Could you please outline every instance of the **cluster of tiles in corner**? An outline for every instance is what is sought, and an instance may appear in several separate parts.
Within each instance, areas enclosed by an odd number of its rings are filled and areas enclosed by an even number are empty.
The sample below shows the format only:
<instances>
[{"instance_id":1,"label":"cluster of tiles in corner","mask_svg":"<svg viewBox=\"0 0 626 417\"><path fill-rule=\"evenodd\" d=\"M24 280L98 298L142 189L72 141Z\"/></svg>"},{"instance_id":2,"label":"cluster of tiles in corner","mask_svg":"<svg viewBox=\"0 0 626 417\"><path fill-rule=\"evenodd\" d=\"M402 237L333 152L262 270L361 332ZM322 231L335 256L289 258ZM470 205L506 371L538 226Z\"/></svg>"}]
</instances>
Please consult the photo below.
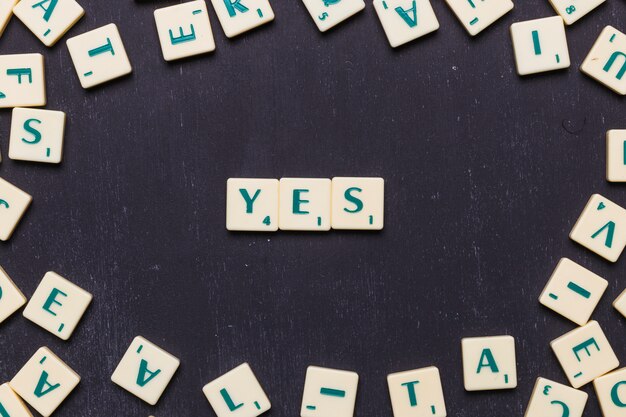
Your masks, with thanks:
<instances>
[{"instance_id":1,"label":"cluster of tiles in corner","mask_svg":"<svg viewBox=\"0 0 626 417\"><path fill-rule=\"evenodd\" d=\"M227 184L226 229L232 231L259 231L274 232L278 230L305 231L327 231L331 229L348 230L382 230L384 221L384 182L383 178L359 177L336 177L331 180L319 178L291 178L273 179L229 178Z\"/></svg>"}]
</instances>

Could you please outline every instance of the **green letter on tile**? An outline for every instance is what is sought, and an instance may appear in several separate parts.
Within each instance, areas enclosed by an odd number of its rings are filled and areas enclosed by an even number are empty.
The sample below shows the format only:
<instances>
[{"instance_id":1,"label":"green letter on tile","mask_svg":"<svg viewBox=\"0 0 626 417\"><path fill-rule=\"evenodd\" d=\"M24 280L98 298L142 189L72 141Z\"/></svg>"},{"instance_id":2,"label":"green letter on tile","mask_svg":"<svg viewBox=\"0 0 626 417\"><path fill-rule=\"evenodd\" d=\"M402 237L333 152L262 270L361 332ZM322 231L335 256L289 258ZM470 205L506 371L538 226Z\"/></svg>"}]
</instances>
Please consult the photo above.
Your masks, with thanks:
<instances>
[{"instance_id":1,"label":"green letter on tile","mask_svg":"<svg viewBox=\"0 0 626 417\"><path fill-rule=\"evenodd\" d=\"M586 352L588 356L591 356L591 353L589 351L589 347L593 345L593 347L594 345L599 352L601 350L600 349L597 343L594 338L591 338L586 341L576 346L572 349L578 361L581 362L581 360L578 353L582 350Z\"/></svg>"},{"instance_id":2,"label":"green letter on tile","mask_svg":"<svg viewBox=\"0 0 626 417\"><path fill-rule=\"evenodd\" d=\"M411 407L413 407L417 406L417 401L415 389L415 385L419 383L419 381L411 381L413 382L409 382L401 384L401 386L406 386L408 391L409 399Z\"/></svg>"},{"instance_id":3,"label":"green letter on tile","mask_svg":"<svg viewBox=\"0 0 626 417\"><path fill-rule=\"evenodd\" d=\"M49 296L43 306L43 309L55 316L58 315L50 309L54 303L58 305L62 307L62 303L58 302L55 298L60 295L61 296L67 297L67 294L56 288L54 288L51 292Z\"/></svg>"},{"instance_id":4,"label":"green letter on tile","mask_svg":"<svg viewBox=\"0 0 626 417\"><path fill-rule=\"evenodd\" d=\"M31 125L31 123L42 124L41 120L36 119L32 118L34 119L29 119L24 122L23 128L29 133L33 135L33 139L31 140L24 138L20 139L24 142L28 144L36 144L41 141L42 136L40 132L35 128Z\"/></svg>"},{"instance_id":5,"label":"green letter on tile","mask_svg":"<svg viewBox=\"0 0 626 417\"><path fill-rule=\"evenodd\" d=\"M249 10L245 5L241 4L241 0L233 0L235 1L228 0L224 0L224 3L226 7L230 17L235 17L237 11L244 13L248 11Z\"/></svg>"},{"instance_id":6,"label":"green letter on tile","mask_svg":"<svg viewBox=\"0 0 626 417\"><path fill-rule=\"evenodd\" d=\"M309 212L307 211L301 210L301 204L305 203L309 203L309 200L305 200L301 199L301 194L309 192L309 190L307 189L296 189L294 190L293 191L293 205L292 210L293 214L309 214Z\"/></svg>"},{"instance_id":7,"label":"green letter on tile","mask_svg":"<svg viewBox=\"0 0 626 417\"><path fill-rule=\"evenodd\" d=\"M32 8L36 8L39 7L45 11L43 12L45 12L43 17L46 22L49 22L51 16L56 6L57 6L58 0L43 0L33 5ZM47 3L50 3L48 7L43 6Z\"/></svg>"},{"instance_id":8,"label":"green letter on tile","mask_svg":"<svg viewBox=\"0 0 626 417\"><path fill-rule=\"evenodd\" d=\"M162 371L159 369L153 372L148 370L148 362L142 358L140 365L140 367L137 379L137 384L141 387L143 387L159 374ZM146 379L146 375L150 375L147 377Z\"/></svg>"},{"instance_id":9,"label":"green letter on tile","mask_svg":"<svg viewBox=\"0 0 626 417\"><path fill-rule=\"evenodd\" d=\"M499 371L497 364L491 351L491 349L487 348L482 351L477 370L477 374L481 373L481 369L485 367L489 367L492 373L498 373ZM486 363L483 362L486 360Z\"/></svg>"},{"instance_id":10,"label":"green letter on tile","mask_svg":"<svg viewBox=\"0 0 626 417\"><path fill-rule=\"evenodd\" d=\"M618 390L620 386L626 384L626 381L620 381L613 386L611 390L611 398L614 404L619 407L622 408L626 407L626 403L625 403L620 400Z\"/></svg>"},{"instance_id":11,"label":"green letter on tile","mask_svg":"<svg viewBox=\"0 0 626 417\"><path fill-rule=\"evenodd\" d=\"M230 396L230 395L226 389L225 388L220 390L220 393L228 407L231 412L236 410L244 405L244 403L239 403L241 404L235 405L235 404Z\"/></svg>"},{"instance_id":12,"label":"green letter on tile","mask_svg":"<svg viewBox=\"0 0 626 417\"><path fill-rule=\"evenodd\" d=\"M347 209L349 208L344 208L344 212L345 211L349 213L356 213L360 212L363 208L363 204L362 200L350 194L353 192L362 192L362 189L356 187L352 187L352 188L347 189L344 194L344 198L351 203L352 203L356 206L353 210Z\"/></svg>"},{"instance_id":13,"label":"green letter on tile","mask_svg":"<svg viewBox=\"0 0 626 417\"><path fill-rule=\"evenodd\" d=\"M61 386L60 384L55 384L53 385L48 382L48 373L45 371L43 371L33 394L38 398L40 398L53 391ZM46 387L48 388L43 388Z\"/></svg>"},{"instance_id":14,"label":"green letter on tile","mask_svg":"<svg viewBox=\"0 0 626 417\"><path fill-rule=\"evenodd\" d=\"M591 237L594 239L604 231L604 229L607 229L607 235L605 241L605 245L607 248L611 248L615 229L615 223L612 221L607 222L604 226L594 233Z\"/></svg>"},{"instance_id":15,"label":"green letter on tile","mask_svg":"<svg viewBox=\"0 0 626 417\"><path fill-rule=\"evenodd\" d=\"M253 197L250 197L250 196L247 190L243 188L239 190L246 203L246 213L253 213L253 205L258 196L260 195L261 191L260 189L257 189Z\"/></svg>"},{"instance_id":16,"label":"green letter on tile","mask_svg":"<svg viewBox=\"0 0 626 417\"><path fill-rule=\"evenodd\" d=\"M396 7L395 10L408 26L412 28L416 27L418 23L417 18L417 13L416 0L413 0L411 8L406 10L401 7ZM412 18L409 14L409 12L412 12Z\"/></svg>"}]
</instances>

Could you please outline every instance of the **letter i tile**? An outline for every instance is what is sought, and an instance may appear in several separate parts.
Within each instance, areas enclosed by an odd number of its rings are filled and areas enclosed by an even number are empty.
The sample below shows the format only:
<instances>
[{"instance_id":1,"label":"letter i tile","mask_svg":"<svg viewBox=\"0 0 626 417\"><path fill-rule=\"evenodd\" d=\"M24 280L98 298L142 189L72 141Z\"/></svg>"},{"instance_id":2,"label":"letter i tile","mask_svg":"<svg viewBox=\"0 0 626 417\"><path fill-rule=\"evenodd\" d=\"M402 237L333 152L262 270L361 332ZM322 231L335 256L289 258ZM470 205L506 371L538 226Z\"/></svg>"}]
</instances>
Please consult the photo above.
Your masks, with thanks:
<instances>
[{"instance_id":1,"label":"letter i tile","mask_svg":"<svg viewBox=\"0 0 626 417\"><path fill-rule=\"evenodd\" d=\"M114 372L111 378L113 382L151 405L156 404L169 384L180 364L180 360L142 337L138 336L133 341Z\"/></svg>"},{"instance_id":2,"label":"letter i tile","mask_svg":"<svg viewBox=\"0 0 626 417\"><path fill-rule=\"evenodd\" d=\"M42 415L46 417L50 416L61 404L78 384L81 377L46 347L41 347L9 383L10 387L23 399Z\"/></svg>"}]
</instances>

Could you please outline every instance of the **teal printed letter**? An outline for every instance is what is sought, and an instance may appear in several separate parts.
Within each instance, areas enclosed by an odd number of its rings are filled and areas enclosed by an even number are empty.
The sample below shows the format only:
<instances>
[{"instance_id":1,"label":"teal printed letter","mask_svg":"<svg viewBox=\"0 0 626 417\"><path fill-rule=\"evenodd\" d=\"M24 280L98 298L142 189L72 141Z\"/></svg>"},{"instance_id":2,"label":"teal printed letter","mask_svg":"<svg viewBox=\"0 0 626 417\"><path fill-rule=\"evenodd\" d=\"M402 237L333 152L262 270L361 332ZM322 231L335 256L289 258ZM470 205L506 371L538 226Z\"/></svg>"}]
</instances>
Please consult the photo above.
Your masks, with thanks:
<instances>
[{"instance_id":1,"label":"teal printed letter","mask_svg":"<svg viewBox=\"0 0 626 417\"><path fill-rule=\"evenodd\" d=\"M157 371L152 372L148 370L148 362L142 358L140 365L140 367L137 379L137 385L143 387L158 375L161 371L160 369L156 370ZM150 375L147 377L146 379L146 375Z\"/></svg>"},{"instance_id":2,"label":"teal printed letter","mask_svg":"<svg viewBox=\"0 0 626 417\"><path fill-rule=\"evenodd\" d=\"M497 364L490 349L486 347L482 352L477 370L478 375L483 367L489 367L492 373L498 373L499 371ZM487 363L483 363L486 359Z\"/></svg>"},{"instance_id":3,"label":"teal printed letter","mask_svg":"<svg viewBox=\"0 0 626 417\"><path fill-rule=\"evenodd\" d=\"M2 404L1 402L0 404L0 417L11 417L6 410Z\"/></svg>"},{"instance_id":4,"label":"teal printed letter","mask_svg":"<svg viewBox=\"0 0 626 417\"><path fill-rule=\"evenodd\" d=\"M309 203L309 200L304 200L300 198L302 193L305 193L310 191L307 189L296 189L294 190L293 191L293 205L292 210L293 214L310 214L308 213L310 212L301 210L301 204L305 203Z\"/></svg>"},{"instance_id":5,"label":"teal printed letter","mask_svg":"<svg viewBox=\"0 0 626 417\"><path fill-rule=\"evenodd\" d=\"M245 5L241 4L241 0L233 0L235 1L228 0L224 0L224 3L226 7L230 17L235 17L238 10L240 13L244 13L249 10Z\"/></svg>"},{"instance_id":6,"label":"teal printed letter","mask_svg":"<svg viewBox=\"0 0 626 417\"><path fill-rule=\"evenodd\" d=\"M605 241L605 245L607 248L611 248L615 229L615 223L612 221L607 222L604 226L594 233L591 237L594 239L604 231L604 229L607 229L607 235Z\"/></svg>"},{"instance_id":7,"label":"teal printed letter","mask_svg":"<svg viewBox=\"0 0 626 417\"><path fill-rule=\"evenodd\" d=\"M619 407L622 408L626 407L626 403L620 400L618 390L620 386L626 384L626 381L620 381L613 386L611 390L611 398L614 404Z\"/></svg>"},{"instance_id":8,"label":"teal printed letter","mask_svg":"<svg viewBox=\"0 0 626 417\"><path fill-rule=\"evenodd\" d=\"M401 384L401 386L406 386L408 390L409 399L411 407L413 407L417 406L417 401L415 389L415 385L419 383L419 381L411 381L413 382L409 382Z\"/></svg>"},{"instance_id":9,"label":"teal printed letter","mask_svg":"<svg viewBox=\"0 0 626 417\"><path fill-rule=\"evenodd\" d=\"M51 292L49 296L43 306L43 309L55 316L58 315L49 308L51 308L53 304L58 304L56 305L62 306L62 304L56 300L56 297L60 295L61 296L67 297L67 294L63 292L58 289L54 288Z\"/></svg>"},{"instance_id":10,"label":"teal printed letter","mask_svg":"<svg viewBox=\"0 0 626 417\"><path fill-rule=\"evenodd\" d=\"M588 356L591 356L591 353L589 351L589 346L595 346L598 351L600 351L600 349L597 343L594 338L591 338L586 341L576 346L572 349L578 361L581 362L581 360L578 353L582 350L586 352Z\"/></svg>"},{"instance_id":11,"label":"teal printed letter","mask_svg":"<svg viewBox=\"0 0 626 417\"><path fill-rule=\"evenodd\" d=\"M51 384L47 381L49 374L45 371L43 371L33 394L38 398L40 398L53 391L61 386L60 384ZM48 388L43 388L46 387Z\"/></svg>"},{"instance_id":12,"label":"teal printed letter","mask_svg":"<svg viewBox=\"0 0 626 417\"><path fill-rule=\"evenodd\" d=\"M36 8L39 7L45 11L43 12L45 12L43 17L46 22L49 22L51 16L56 6L57 6L58 0L43 0L33 5L32 8ZM47 3L50 3L47 7L43 6Z\"/></svg>"},{"instance_id":13,"label":"teal printed letter","mask_svg":"<svg viewBox=\"0 0 626 417\"><path fill-rule=\"evenodd\" d=\"M251 198L247 190L245 189L241 189L239 190L246 203L246 213L253 213L253 205L258 196L260 195L261 191L260 189L257 189L253 197Z\"/></svg>"},{"instance_id":14,"label":"teal printed letter","mask_svg":"<svg viewBox=\"0 0 626 417\"><path fill-rule=\"evenodd\" d=\"M412 28L416 27L418 23L417 18L417 13L416 0L413 0L412 7L406 10L401 7L396 7L395 10L408 26ZM409 14L410 11L412 14L412 18Z\"/></svg>"},{"instance_id":15,"label":"teal printed letter","mask_svg":"<svg viewBox=\"0 0 626 417\"><path fill-rule=\"evenodd\" d=\"M344 194L344 198L348 201L352 203L356 206L354 210L349 210L348 208L344 208L344 212L345 211L349 213L356 213L360 212L363 208L363 201L358 198L350 194L353 192L362 192L362 189L356 187L352 187L352 188L347 189Z\"/></svg>"},{"instance_id":16,"label":"teal printed letter","mask_svg":"<svg viewBox=\"0 0 626 417\"><path fill-rule=\"evenodd\" d=\"M173 32L170 28L169 33L169 34L172 45L175 45L191 41L193 41L196 39L195 30L193 24L192 25L191 23L190 28L191 33L189 34L184 34L183 29L182 27L179 27L179 32L180 36L176 37L175 38Z\"/></svg>"},{"instance_id":17,"label":"teal printed letter","mask_svg":"<svg viewBox=\"0 0 626 417\"><path fill-rule=\"evenodd\" d=\"M241 403L237 405L234 403L227 390L225 388L220 390L220 393L228 407L231 412L236 410L244 405L244 403Z\"/></svg>"},{"instance_id":18,"label":"teal printed letter","mask_svg":"<svg viewBox=\"0 0 626 417\"><path fill-rule=\"evenodd\" d=\"M604 72L609 72L609 71L615 62L618 57L624 57L626 60L626 55L622 52L616 51L618 52L614 52L603 68ZM620 81L626 72L626 62L624 62L621 68L618 72L616 76L616 77Z\"/></svg>"},{"instance_id":19,"label":"teal printed letter","mask_svg":"<svg viewBox=\"0 0 626 417\"><path fill-rule=\"evenodd\" d=\"M24 138L20 139L24 142L28 144L36 144L41 141L42 136L40 132L35 128L31 126L31 123L41 124L42 122L40 120L36 119L29 119L24 122L23 128L29 133L32 134L34 138L31 140Z\"/></svg>"}]
</instances>

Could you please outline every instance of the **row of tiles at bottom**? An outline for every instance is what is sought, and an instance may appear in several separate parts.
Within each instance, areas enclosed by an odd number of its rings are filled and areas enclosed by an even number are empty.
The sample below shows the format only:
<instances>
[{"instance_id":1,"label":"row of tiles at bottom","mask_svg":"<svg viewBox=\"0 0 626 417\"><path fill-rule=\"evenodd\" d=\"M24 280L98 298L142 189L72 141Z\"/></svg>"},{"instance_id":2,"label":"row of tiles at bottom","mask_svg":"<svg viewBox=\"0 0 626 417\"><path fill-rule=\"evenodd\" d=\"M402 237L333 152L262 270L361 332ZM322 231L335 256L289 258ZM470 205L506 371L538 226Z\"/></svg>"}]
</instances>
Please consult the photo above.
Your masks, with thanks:
<instances>
[{"instance_id":1,"label":"row of tiles at bottom","mask_svg":"<svg viewBox=\"0 0 626 417\"><path fill-rule=\"evenodd\" d=\"M544 417L548 415L581 416L587 400L587 393L574 389L593 381L605 417L620 417L626 403L626 368L610 373L620 365L598 322L592 321L552 341L551 345L573 388L547 379L538 379L525 417ZM32 417L22 399L44 416L50 416L61 404L79 383L81 377L49 349L42 346L10 382L0 387L0 416L5 417ZM462 357L465 389L469 391L512 389L517 386L515 340L512 336L470 337L462 340ZM112 381L149 404L155 405L169 384L180 364L179 359L139 335L134 339L111 377ZM355 372L311 366L307 369L300 417L353 417L359 376ZM389 374L388 381L394 417L443 417L447 415L440 375L436 366ZM271 408L270 402L249 364L245 363L205 385L203 391L218 417L257 417ZM563 414L553 414L558 410Z\"/></svg>"}]
</instances>

